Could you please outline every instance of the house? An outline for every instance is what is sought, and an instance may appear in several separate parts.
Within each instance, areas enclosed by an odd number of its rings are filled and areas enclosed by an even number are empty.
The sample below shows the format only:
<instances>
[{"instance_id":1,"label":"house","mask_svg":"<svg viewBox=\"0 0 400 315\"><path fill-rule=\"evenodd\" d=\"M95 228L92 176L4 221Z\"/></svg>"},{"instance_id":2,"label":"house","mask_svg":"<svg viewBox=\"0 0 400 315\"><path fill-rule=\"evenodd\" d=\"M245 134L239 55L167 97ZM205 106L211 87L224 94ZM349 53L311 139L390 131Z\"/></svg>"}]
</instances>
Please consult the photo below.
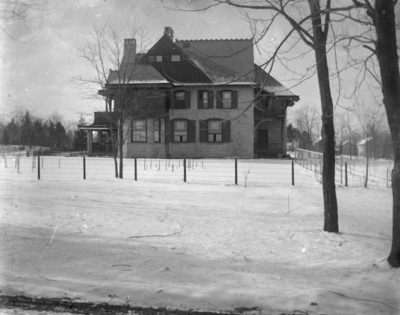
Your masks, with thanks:
<instances>
[{"instance_id":1,"label":"house","mask_svg":"<svg viewBox=\"0 0 400 315\"><path fill-rule=\"evenodd\" d=\"M363 139L356 144L357 148L358 156L371 157L374 155L373 152L373 139L372 137L368 137ZM367 153L368 151L368 155Z\"/></svg>"},{"instance_id":2,"label":"house","mask_svg":"<svg viewBox=\"0 0 400 315\"><path fill-rule=\"evenodd\" d=\"M136 43L134 39L125 39L125 48L120 69L110 72L106 88L98 92L107 99L106 112L96 112L93 125L82 127L89 132L88 148L89 154L95 154L99 148L107 149L107 143L118 128L118 139L126 138L123 145L123 157L213 158L234 157L246 158L277 157L286 154L286 109L300 99L260 67L254 64L253 39L212 40L175 40L173 30L169 27L165 27L163 36L144 54L136 55ZM110 112L118 113L112 119L108 116Z\"/></svg>"},{"instance_id":3,"label":"house","mask_svg":"<svg viewBox=\"0 0 400 315\"><path fill-rule=\"evenodd\" d=\"M357 145L353 143L348 140L344 142L343 142L341 146L341 153L342 155L351 156L356 156L357 154Z\"/></svg>"}]
</instances>

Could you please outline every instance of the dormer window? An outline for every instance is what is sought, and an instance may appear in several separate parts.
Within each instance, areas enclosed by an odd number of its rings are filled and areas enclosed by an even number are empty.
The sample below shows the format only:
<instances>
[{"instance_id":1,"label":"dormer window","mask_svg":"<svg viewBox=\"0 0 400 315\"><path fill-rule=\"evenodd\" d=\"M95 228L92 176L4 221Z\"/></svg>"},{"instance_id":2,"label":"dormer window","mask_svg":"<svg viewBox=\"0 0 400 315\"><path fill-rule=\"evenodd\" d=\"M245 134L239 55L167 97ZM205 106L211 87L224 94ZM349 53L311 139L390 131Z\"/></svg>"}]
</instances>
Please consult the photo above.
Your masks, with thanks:
<instances>
[{"instance_id":1,"label":"dormer window","mask_svg":"<svg viewBox=\"0 0 400 315\"><path fill-rule=\"evenodd\" d=\"M162 62L163 60L163 56L161 55L157 55L156 58L156 62Z\"/></svg>"},{"instance_id":2,"label":"dormer window","mask_svg":"<svg viewBox=\"0 0 400 315\"><path fill-rule=\"evenodd\" d=\"M179 55L172 55L171 58L172 63L173 62L177 62L181 61L181 56Z\"/></svg>"}]
</instances>

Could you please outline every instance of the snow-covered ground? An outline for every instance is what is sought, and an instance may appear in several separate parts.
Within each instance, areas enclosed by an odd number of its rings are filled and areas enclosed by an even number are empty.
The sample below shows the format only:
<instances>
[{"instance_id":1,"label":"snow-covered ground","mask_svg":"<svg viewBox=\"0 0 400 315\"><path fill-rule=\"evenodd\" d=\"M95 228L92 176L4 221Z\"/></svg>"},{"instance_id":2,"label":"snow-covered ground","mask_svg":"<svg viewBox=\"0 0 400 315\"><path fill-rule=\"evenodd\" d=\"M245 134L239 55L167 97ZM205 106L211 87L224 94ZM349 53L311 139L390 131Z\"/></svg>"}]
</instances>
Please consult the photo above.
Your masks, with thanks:
<instances>
[{"instance_id":1,"label":"snow-covered ground","mask_svg":"<svg viewBox=\"0 0 400 315\"><path fill-rule=\"evenodd\" d=\"M0 157L0 179L25 180L35 180L40 176L40 180L83 180L84 176L88 180L109 180L115 178L114 163L113 158L106 158L84 157L42 156L38 162L38 157L21 157L8 155ZM283 159L278 160L238 160L237 180L239 184L258 185L274 184L283 185L292 185L292 161ZM194 182L231 184L235 184L235 159L201 159L195 160L187 159L186 181L190 183ZM137 159L137 181L182 182L184 177L183 159ZM294 174L296 185L306 184L315 185L312 173L305 172L303 168L296 165ZM124 179L131 180L135 179L135 159L124 159ZM40 171L37 169L40 163Z\"/></svg>"},{"instance_id":2,"label":"snow-covered ground","mask_svg":"<svg viewBox=\"0 0 400 315\"><path fill-rule=\"evenodd\" d=\"M366 159L363 157L352 157L352 158L344 156L336 156L335 173L335 181L341 185L345 185L346 181L345 177L346 162L347 164L347 182L348 186L359 187L363 187L365 182L366 170ZM368 186L391 187L391 172L393 168L393 161L382 159L375 160L371 158L369 161L368 174ZM297 164L314 173L316 178L320 181L322 172L322 153L314 152L308 156L301 157L297 160Z\"/></svg>"},{"instance_id":3,"label":"snow-covered ground","mask_svg":"<svg viewBox=\"0 0 400 315\"><path fill-rule=\"evenodd\" d=\"M370 189L338 187L340 234L323 233L323 211L322 188L309 172L296 165L295 170L296 186L291 186L291 164L243 163L239 172L239 186L234 185L233 162L201 165L199 160L188 173L188 183L182 183L182 165L175 165L156 164L142 161L138 167L138 180L134 182L131 161L126 161L125 180L113 179L112 168L94 160L87 161L87 181L82 180L82 158L70 159L77 165L65 164L66 158L44 160L41 181L37 180L37 165L32 165L33 158L20 158L19 169L10 159L6 168L0 164L0 233L0 294L21 294L38 297L68 297L77 301L128 303L135 306L211 310L232 310L243 307L259 309L261 314L277 314L299 310L309 314L400 314L400 270L390 268L385 259L389 253L391 240L391 190L383 187ZM248 187L244 189L244 174L249 168Z\"/></svg>"}]
</instances>

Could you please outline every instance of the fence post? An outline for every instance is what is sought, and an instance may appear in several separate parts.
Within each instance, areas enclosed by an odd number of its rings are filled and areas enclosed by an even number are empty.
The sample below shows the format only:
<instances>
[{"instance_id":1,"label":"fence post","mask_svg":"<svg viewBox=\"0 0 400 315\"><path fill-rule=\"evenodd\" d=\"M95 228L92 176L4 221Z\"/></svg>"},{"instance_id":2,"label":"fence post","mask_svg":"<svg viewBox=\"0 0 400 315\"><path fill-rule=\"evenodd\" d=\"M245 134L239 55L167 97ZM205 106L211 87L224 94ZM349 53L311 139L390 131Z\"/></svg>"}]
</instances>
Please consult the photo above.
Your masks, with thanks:
<instances>
[{"instance_id":1,"label":"fence post","mask_svg":"<svg viewBox=\"0 0 400 315\"><path fill-rule=\"evenodd\" d=\"M38 153L38 180L40 180L40 153Z\"/></svg>"},{"instance_id":2,"label":"fence post","mask_svg":"<svg viewBox=\"0 0 400 315\"><path fill-rule=\"evenodd\" d=\"M389 182L388 179L389 173L389 169L387 166L387 170L386 183L386 187L389 187L388 182Z\"/></svg>"},{"instance_id":3,"label":"fence post","mask_svg":"<svg viewBox=\"0 0 400 315\"><path fill-rule=\"evenodd\" d=\"M238 172L237 174L238 168L238 162L236 157L235 160L235 185L239 184L238 183Z\"/></svg>"},{"instance_id":4,"label":"fence post","mask_svg":"<svg viewBox=\"0 0 400 315\"><path fill-rule=\"evenodd\" d=\"M342 155L340 158L341 165L340 163L340 171L341 185L343 184L343 179L342 181L343 175L343 164Z\"/></svg>"},{"instance_id":5,"label":"fence post","mask_svg":"<svg viewBox=\"0 0 400 315\"><path fill-rule=\"evenodd\" d=\"M137 159L135 156L134 165L134 173L135 171L134 175L135 177L134 178L136 182L137 180Z\"/></svg>"},{"instance_id":6,"label":"fence post","mask_svg":"<svg viewBox=\"0 0 400 315\"><path fill-rule=\"evenodd\" d=\"M292 159L292 185L294 186L295 185L294 170L294 162Z\"/></svg>"},{"instance_id":7,"label":"fence post","mask_svg":"<svg viewBox=\"0 0 400 315\"><path fill-rule=\"evenodd\" d=\"M183 161L184 175L184 181L186 184L186 158L184 158Z\"/></svg>"},{"instance_id":8,"label":"fence post","mask_svg":"<svg viewBox=\"0 0 400 315\"><path fill-rule=\"evenodd\" d=\"M317 167L316 156L315 158L313 157L314 171L314 173L317 173ZM315 154L314 155L315 157Z\"/></svg>"},{"instance_id":9,"label":"fence post","mask_svg":"<svg viewBox=\"0 0 400 315\"><path fill-rule=\"evenodd\" d=\"M345 186L348 187L348 181L347 166L347 162L345 162Z\"/></svg>"},{"instance_id":10,"label":"fence post","mask_svg":"<svg viewBox=\"0 0 400 315\"><path fill-rule=\"evenodd\" d=\"M86 160L84 155L83 158L83 179L86 180Z\"/></svg>"}]
</instances>

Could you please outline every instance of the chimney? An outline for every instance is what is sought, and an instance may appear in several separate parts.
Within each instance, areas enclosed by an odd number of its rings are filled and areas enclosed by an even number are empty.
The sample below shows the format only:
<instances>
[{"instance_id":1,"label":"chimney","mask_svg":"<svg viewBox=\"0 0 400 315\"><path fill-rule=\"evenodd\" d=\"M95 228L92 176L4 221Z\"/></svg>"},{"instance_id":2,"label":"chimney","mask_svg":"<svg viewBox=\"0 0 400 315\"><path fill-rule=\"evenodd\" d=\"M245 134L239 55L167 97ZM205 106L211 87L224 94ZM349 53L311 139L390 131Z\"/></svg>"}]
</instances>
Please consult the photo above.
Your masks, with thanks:
<instances>
[{"instance_id":1,"label":"chimney","mask_svg":"<svg viewBox=\"0 0 400 315\"><path fill-rule=\"evenodd\" d=\"M133 64L135 63L136 53L136 41L133 37L132 39L125 39L124 42L124 50L123 57L121 63L122 64Z\"/></svg>"},{"instance_id":2,"label":"chimney","mask_svg":"<svg viewBox=\"0 0 400 315\"><path fill-rule=\"evenodd\" d=\"M164 30L164 35L166 35L173 41L174 41L173 30L171 27L165 27Z\"/></svg>"}]
</instances>

